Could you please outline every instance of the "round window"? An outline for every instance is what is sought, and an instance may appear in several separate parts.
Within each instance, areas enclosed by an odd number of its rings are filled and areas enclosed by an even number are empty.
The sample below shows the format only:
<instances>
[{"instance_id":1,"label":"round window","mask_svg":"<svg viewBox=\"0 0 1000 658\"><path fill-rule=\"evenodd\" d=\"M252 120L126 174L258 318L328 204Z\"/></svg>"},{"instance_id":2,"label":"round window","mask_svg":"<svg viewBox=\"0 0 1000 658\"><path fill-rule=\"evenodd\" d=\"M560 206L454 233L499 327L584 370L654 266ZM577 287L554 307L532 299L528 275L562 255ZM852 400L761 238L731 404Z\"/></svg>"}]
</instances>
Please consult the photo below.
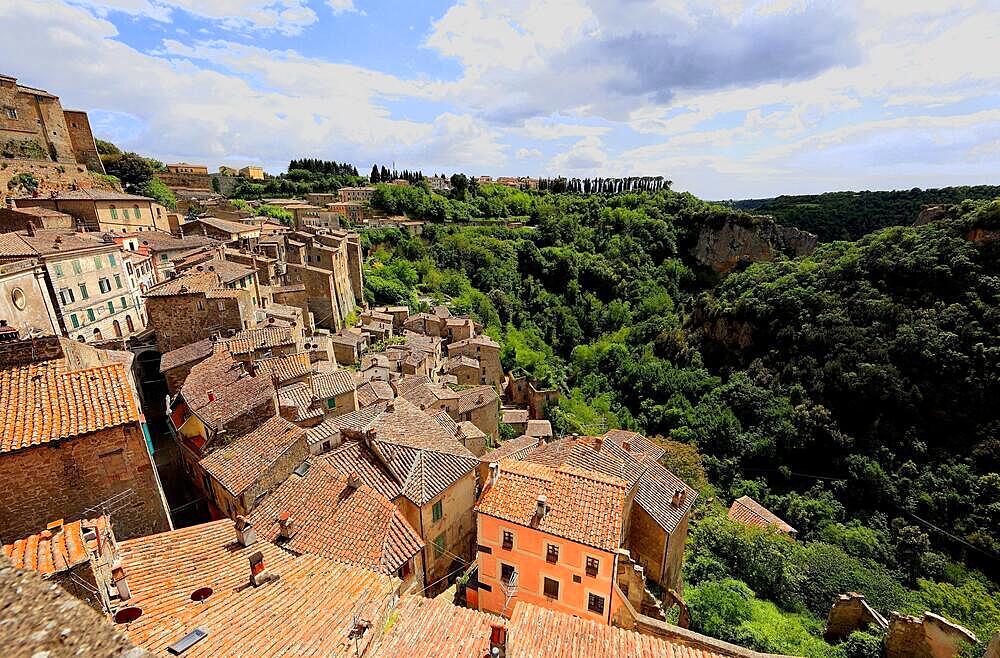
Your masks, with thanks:
<instances>
[{"instance_id":1,"label":"round window","mask_svg":"<svg viewBox=\"0 0 1000 658\"><path fill-rule=\"evenodd\" d=\"M16 288L12 290L11 296L12 302L18 310L24 310L26 307L26 298L24 292L20 288Z\"/></svg>"}]
</instances>

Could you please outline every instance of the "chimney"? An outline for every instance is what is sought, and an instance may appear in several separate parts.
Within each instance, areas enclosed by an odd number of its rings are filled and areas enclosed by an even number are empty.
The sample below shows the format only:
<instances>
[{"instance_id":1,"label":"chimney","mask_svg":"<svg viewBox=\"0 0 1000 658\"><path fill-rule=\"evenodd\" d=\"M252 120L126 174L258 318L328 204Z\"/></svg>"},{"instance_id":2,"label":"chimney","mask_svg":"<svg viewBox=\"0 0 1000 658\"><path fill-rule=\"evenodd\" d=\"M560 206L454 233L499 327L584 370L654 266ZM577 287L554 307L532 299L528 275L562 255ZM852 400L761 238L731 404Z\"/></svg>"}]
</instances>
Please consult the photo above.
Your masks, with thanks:
<instances>
[{"instance_id":1,"label":"chimney","mask_svg":"<svg viewBox=\"0 0 1000 658\"><path fill-rule=\"evenodd\" d=\"M386 407L386 411L390 412L394 412L395 410L395 404L394 400L389 400L387 403Z\"/></svg>"},{"instance_id":2,"label":"chimney","mask_svg":"<svg viewBox=\"0 0 1000 658\"><path fill-rule=\"evenodd\" d=\"M671 502L673 507L679 507L683 505L686 499L686 491L682 488L677 488L674 493Z\"/></svg>"},{"instance_id":3,"label":"chimney","mask_svg":"<svg viewBox=\"0 0 1000 658\"><path fill-rule=\"evenodd\" d=\"M283 540L288 541L292 539L296 533L295 522L294 518L287 512L283 512L278 516L279 536Z\"/></svg>"},{"instance_id":4,"label":"chimney","mask_svg":"<svg viewBox=\"0 0 1000 658\"><path fill-rule=\"evenodd\" d=\"M491 623L490 642L490 656L494 658L504 658L506 649L506 641L507 629L503 624Z\"/></svg>"},{"instance_id":5,"label":"chimney","mask_svg":"<svg viewBox=\"0 0 1000 658\"><path fill-rule=\"evenodd\" d=\"M477 404L482 404L484 401L484 396L481 392L481 394L479 394L477 400Z\"/></svg>"},{"instance_id":6,"label":"chimney","mask_svg":"<svg viewBox=\"0 0 1000 658\"><path fill-rule=\"evenodd\" d=\"M112 581L116 587L121 601L128 601L131 597L131 593L128 585L124 568L121 561L116 561L112 566Z\"/></svg>"},{"instance_id":7,"label":"chimney","mask_svg":"<svg viewBox=\"0 0 1000 658\"><path fill-rule=\"evenodd\" d=\"M356 472L352 472L348 475L347 482L347 486L352 490L357 490L360 486L361 483L359 474Z\"/></svg>"},{"instance_id":8,"label":"chimney","mask_svg":"<svg viewBox=\"0 0 1000 658\"><path fill-rule=\"evenodd\" d=\"M495 462L491 462L489 465L489 483L492 487L497 481L499 476L500 469L499 463Z\"/></svg>"},{"instance_id":9,"label":"chimney","mask_svg":"<svg viewBox=\"0 0 1000 658\"><path fill-rule=\"evenodd\" d=\"M234 528L236 532L237 541L241 546L246 547L254 544L256 540L256 533L251 523L242 515L238 515L234 524Z\"/></svg>"},{"instance_id":10,"label":"chimney","mask_svg":"<svg viewBox=\"0 0 1000 658\"><path fill-rule=\"evenodd\" d=\"M208 402L211 403L216 401L216 396L214 390L210 389L207 393Z\"/></svg>"},{"instance_id":11,"label":"chimney","mask_svg":"<svg viewBox=\"0 0 1000 658\"><path fill-rule=\"evenodd\" d=\"M594 448L595 446L595 451L600 452L603 446L603 438L601 437L595 437Z\"/></svg>"},{"instance_id":12,"label":"chimney","mask_svg":"<svg viewBox=\"0 0 1000 658\"><path fill-rule=\"evenodd\" d=\"M256 376L257 369L255 364L252 358L245 363L246 369L248 374L252 377Z\"/></svg>"},{"instance_id":13,"label":"chimney","mask_svg":"<svg viewBox=\"0 0 1000 658\"><path fill-rule=\"evenodd\" d=\"M249 557L250 575L250 585L257 587L267 582L270 578L268 573L265 568L264 558L262 552L258 551Z\"/></svg>"},{"instance_id":14,"label":"chimney","mask_svg":"<svg viewBox=\"0 0 1000 658\"><path fill-rule=\"evenodd\" d=\"M622 443L621 448L626 452L631 452L631 442L628 440L624 440Z\"/></svg>"},{"instance_id":15,"label":"chimney","mask_svg":"<svg viewBox=\"0 0 1000 658\"><path fill-rule=\"evenodd\" d=\"M546 515L548 510L547 498L544 494L540 494L537 498L536 507L536 518L539 520L543 519Z\"/></svg>"}]
</instances>

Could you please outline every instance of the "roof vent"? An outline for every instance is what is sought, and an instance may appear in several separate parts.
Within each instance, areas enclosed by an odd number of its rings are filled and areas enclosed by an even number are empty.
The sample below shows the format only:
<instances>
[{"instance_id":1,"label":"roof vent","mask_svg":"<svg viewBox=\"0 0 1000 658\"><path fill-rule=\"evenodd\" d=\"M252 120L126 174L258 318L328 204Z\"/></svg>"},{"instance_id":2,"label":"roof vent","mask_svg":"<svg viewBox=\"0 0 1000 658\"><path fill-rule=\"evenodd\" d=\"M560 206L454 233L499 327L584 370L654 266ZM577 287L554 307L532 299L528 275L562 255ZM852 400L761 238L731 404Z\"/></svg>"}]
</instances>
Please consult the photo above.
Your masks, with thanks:
<instances>
[{"instance_id":1,"label":"roof vent","mask_svg":"<svg viewBox=\"0 0 1000 658\"><path fill-rule=\"evenodd\" d=\"M204 267L202 265L198 265L195 269L199 272L203 272L204 271Z\"/></svg>"},{"instance_id":2,"label":"roof vent","mask_svg":"<svg viewBox=\"0 0 1000 658\"><path fill-rule=\"evenodd\" d=\"M293 469L293 473L299 477L303 477L307 473L311 466L310 462L304 461Z\"/></svg>"},{"instance_id":3,"label":"roof vent","mask_svg":"<svg viewBox=\"0 0 1000 658\"><path fill-rule=\"evenodd\" d=\"M256 539L255 529L245 516L239 515L234 523L234 528L236 532L237 542L242 546L246 547L255 543Z\"/></svg>"},{"instance_id":4,"label":"roof vent","mask_svg":"<svg viewBox=\"0 0 1000 658\"><path fill-rule=\"evenodd\" d=\"M537 498L536 505L536 517L539 521L545 517L549 509L547 502L547 498L544 494L540 494Z\"/></svg>"},{"instance_id":5,"label":"roof vent","mask_svg":"<svg viewBox=\"0 0 1000 658\"><path fill-rule=\"evenodd\" d=\"M176 655L180 655L204 638L210 633L205 627L198 627L177 641L167 647L167 651L171 654Z\"/></svg>"},{"instance_id":6,"label":"roof vent","mask_svg":"<svg viewBox=\"0 0 1000 658\"><path fill-rule=\"evenodd\" d=\"M626 452L631 452L631 442L628 440L624 440L621 445L622 450Z\"/></svg>"}]
</instances>

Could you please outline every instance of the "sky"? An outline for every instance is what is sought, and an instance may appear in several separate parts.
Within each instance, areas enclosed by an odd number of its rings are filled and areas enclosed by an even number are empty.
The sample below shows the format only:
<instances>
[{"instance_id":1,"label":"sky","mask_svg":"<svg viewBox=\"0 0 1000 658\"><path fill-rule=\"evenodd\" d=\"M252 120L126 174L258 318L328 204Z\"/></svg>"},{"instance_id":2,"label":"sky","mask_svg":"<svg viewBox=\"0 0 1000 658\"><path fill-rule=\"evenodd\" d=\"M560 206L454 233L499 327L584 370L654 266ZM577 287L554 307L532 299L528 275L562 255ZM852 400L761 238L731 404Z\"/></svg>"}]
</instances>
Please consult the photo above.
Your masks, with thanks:
<instances>
[{"instance_id":1,"label":"sky","mask_svg":"<svg viewBox=\"0 0 1000 658\"><path fill-rule=\"evenodd\" d=\"M166 162L185 161L209 166L261 164L272 174L284 171L290 158L311 157L353 162L363 174L375 163L444 174L603 176L663 175L678 189L716 200L842 190L901 189L1000 183L1000 0L840 0L835 2L782 0L400 0L0 0L0 71L58 95L66 108L88 110L96 136Z\"/></svg>"}]
</instances>

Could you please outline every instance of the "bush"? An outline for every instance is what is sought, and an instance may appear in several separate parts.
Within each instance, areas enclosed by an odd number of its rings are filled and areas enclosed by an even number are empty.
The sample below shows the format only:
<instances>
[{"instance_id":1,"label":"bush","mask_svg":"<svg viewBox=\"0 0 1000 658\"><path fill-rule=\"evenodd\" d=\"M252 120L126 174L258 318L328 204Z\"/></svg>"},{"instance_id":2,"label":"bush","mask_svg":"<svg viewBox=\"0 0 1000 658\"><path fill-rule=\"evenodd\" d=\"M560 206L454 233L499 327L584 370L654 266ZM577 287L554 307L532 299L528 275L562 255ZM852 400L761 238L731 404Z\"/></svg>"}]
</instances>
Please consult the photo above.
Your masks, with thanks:
<instances>
[{"instance_id":1,"label":"bush","mask_svg":"<svg viewBox=\"0 0 1000 658\"><path fill-rule=\"evenodd\" d=\"M882 658L884 651L884 642L882 637L874 634L862 631L854 631L848 637L839 647L845 658Z\"/></svg>"},{"instance_id":2,"label":"bush","mask_svg":"<svg viewBox=\"0 0 1000 658\"><path fill-rule=\"evenodd\" d=\"M690 591L686 600L691 616L691 626L693 630L727 641L739 643L743 638L740 627L752 617L752 608L750 602L754 594L745 583L734 579L725 580L709 581Z\"/></svg>"}]
</instances>

